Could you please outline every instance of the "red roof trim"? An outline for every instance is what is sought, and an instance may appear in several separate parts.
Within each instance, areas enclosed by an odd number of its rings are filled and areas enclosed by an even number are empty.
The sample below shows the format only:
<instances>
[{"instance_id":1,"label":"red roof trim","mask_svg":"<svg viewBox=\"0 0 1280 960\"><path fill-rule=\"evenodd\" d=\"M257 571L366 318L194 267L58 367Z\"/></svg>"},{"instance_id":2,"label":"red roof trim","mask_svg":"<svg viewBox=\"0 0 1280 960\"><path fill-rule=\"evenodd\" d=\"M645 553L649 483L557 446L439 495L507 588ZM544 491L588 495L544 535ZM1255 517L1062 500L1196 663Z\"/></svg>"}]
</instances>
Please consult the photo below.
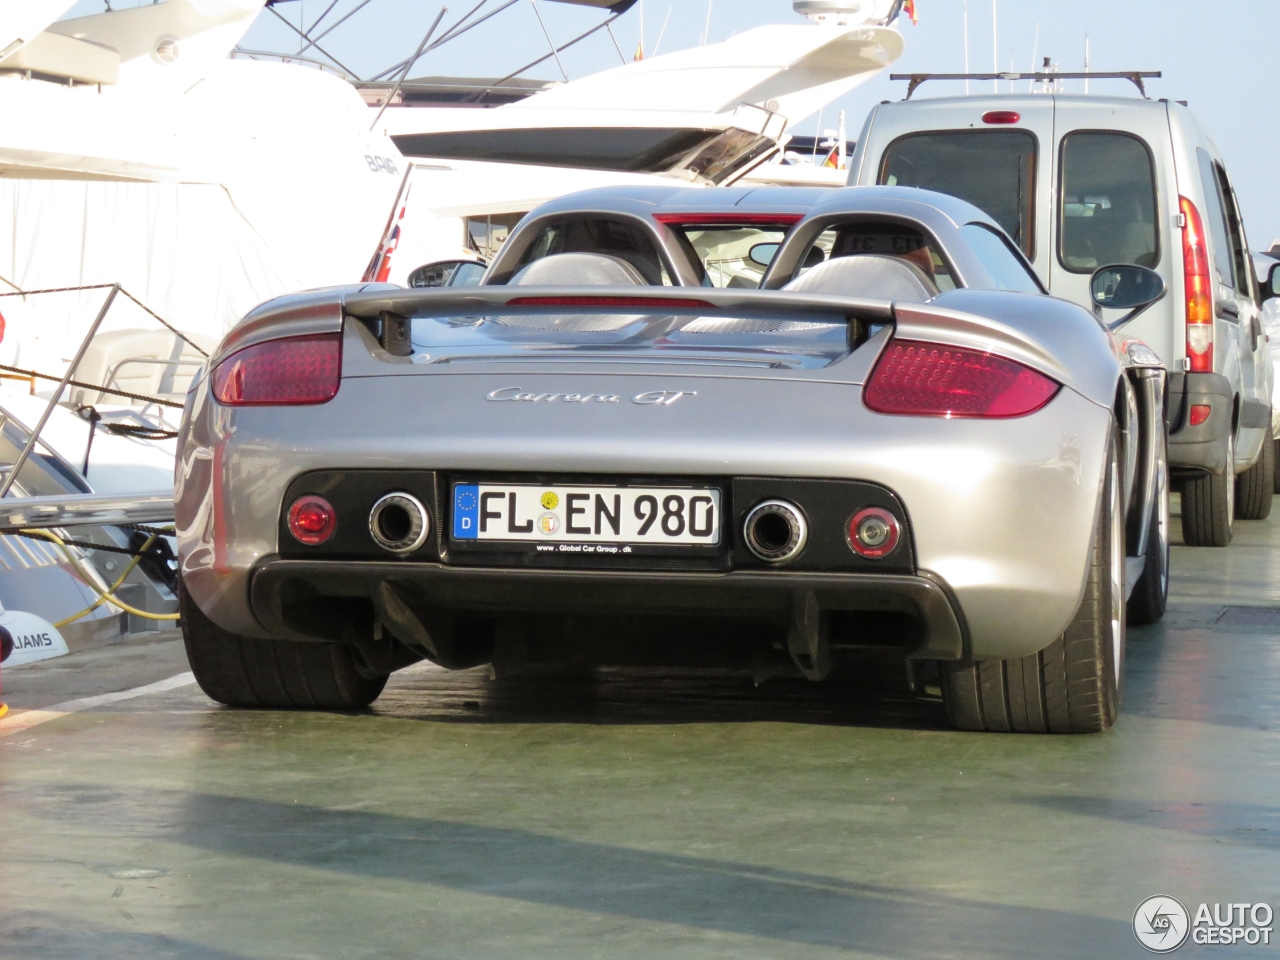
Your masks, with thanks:
<instances>
[{"instance_id":1,"label":"red roof trim","mask_svg":"<svg viewBox=\"0 0 1280 960\"><path fill-rule=\"evenodd\" d=\"M702 309L715 309L712 303L698 299L673 297L615 296L585 296L526 296L516 297L506 302L510 306L563 306L586 307L692 307Z\"/></svg>"},{"instance_id":2,"label":"red roof trim","mask_svg":"<svg viewBox=\"0 0 1280 960\"><path fill-rule=\"evenodd\" d=\"M729 212L699 213L695 212L659 213L653 215L658 222L671 226L722 225L720 224L745 226L774 225L792 226L804 218L804 214L792 213L752 213L744 211L736 213Z\"/></svg>"}]
</instances>

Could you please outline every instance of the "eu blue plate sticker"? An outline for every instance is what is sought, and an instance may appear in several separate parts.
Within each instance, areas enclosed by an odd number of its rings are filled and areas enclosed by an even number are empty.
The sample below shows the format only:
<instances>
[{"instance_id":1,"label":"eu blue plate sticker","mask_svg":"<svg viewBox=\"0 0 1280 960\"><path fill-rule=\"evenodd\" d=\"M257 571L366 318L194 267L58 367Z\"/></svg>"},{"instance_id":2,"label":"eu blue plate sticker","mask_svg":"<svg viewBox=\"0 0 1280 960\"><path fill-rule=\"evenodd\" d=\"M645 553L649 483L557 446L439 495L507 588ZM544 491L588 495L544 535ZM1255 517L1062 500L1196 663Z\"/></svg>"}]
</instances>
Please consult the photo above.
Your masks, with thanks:
<instances>
[{"instance_id":1,"label":"eu blue plate sticker","mask_svg":"<svg viewBox=\"0 0 1280 960\"><path fill-rule=\"evenodd\" d=\"M478 539L478 529L479 485L457 485L454 489L453 530L453 539Z\"/></svg>"}]
</instances>

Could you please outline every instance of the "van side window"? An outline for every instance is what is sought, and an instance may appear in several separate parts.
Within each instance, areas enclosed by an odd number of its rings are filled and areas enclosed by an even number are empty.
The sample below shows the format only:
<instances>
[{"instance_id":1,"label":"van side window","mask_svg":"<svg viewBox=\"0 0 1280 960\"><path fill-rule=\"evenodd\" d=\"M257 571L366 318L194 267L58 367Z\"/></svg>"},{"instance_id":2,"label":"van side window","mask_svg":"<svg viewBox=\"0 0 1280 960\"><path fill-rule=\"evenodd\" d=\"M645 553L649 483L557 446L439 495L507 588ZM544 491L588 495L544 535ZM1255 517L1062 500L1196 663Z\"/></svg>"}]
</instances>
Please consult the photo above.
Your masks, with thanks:
<instances>
[{"instance_id":1,"label":"van side window","mask_svg":"<svg viewBox=\"0 0 1280 960\"><path fill-rule=\"evenodd\" d=\"M1037 140L1031 133L1019 130L997 131L934 131L903 136L890 144L883 155L878 180L880 184L923 188L949 194L977 206L998 223L1031 260L1035 255L1034 228L1034 207Z\"/></svg>"},{"instance_id":2,"label":"van side window","mask_svg":"<svg viewBox=\"0 0 1280 960\"><path fill-rule=\"evenodd\" d=\"M1197 157L1206 204L1205 216L1212 240L1214 265L1218 280L1222 285L1233 288L1237 286L1233 260L1232 245L1228 238L1228 228L1221 187L1214 164L1209 154L1202 148L1197 148Z\"/></svg>"},{"instance_id":3,"label":"van side window","mask_svg":"<svg viewBox=\"0 0 1280 960\"><path fill-rule=\"evenodd\" d=\"M1072 132L1063 138L1061 152L1060 262L1071 273L1091 273L1099 267L1114 264L1132 264L1153 268L1159 263L1160 255L1155 209L1157 204L1154 167L1150 150L1144 142L1132 135L1116 132Z\"/></svg>"}]
</instances>

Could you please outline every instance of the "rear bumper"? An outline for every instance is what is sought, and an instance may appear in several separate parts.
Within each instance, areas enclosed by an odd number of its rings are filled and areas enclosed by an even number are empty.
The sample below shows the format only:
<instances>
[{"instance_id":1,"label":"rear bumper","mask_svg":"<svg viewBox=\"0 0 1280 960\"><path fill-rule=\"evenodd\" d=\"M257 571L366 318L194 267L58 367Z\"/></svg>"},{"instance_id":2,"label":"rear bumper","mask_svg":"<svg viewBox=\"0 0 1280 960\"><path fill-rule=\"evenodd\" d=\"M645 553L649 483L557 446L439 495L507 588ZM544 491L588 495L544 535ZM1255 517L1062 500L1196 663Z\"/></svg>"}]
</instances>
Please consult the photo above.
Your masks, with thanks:
<instances>
[{"instance_id":1,"label":"rear bumper","mask_svg":"<svg viewBox=\"0 0 1280 960\"><path fill-rule=\"evenodd\" d=\"M349 642L353 630L372 637L374 616L403 642L431 655L433 625L467 612L498 618L534 613L577 615L697 615L772 619L785 624L812 596L820 611L904 612L914 617L920 629L906 654L915 659L958 660L968 657L969 644L962 616L946 585L933 575L748 571L714 573L453 567L438 563L397 563L285 560L271 558L259 565L253 573L250 594L254 615L272 635L299 640ZM356 602L333 605L334 599Z\"/></svg>"},{"instance_id":2,"label":"rear bumper","mask_svg":"<svg viewBox=\"0 0 1280 960\"><path fill-rule=\"evenodd\" d=\"M1208 373L1172 373L1168 379L1168 400L1167 421L1169 433L1168 456L1170 466L1176 471L1209 473L1221 476L1229 469L1227 465L1229 441L1233 433L1234 397L1230 382L1224 375ZM1189 418L1192 405L1208 405L1211 411L1208 420L1192 427Z\"/></svg>"}]
</instances>

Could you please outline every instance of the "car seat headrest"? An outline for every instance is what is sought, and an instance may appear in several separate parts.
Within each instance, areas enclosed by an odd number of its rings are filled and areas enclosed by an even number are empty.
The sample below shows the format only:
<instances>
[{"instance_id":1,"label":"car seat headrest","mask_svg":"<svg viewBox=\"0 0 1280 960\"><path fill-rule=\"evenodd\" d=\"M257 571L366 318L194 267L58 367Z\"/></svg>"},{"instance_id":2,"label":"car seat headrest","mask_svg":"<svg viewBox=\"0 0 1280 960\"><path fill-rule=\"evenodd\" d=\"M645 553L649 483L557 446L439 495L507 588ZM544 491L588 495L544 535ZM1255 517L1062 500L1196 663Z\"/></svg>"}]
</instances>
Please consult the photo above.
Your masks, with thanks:
<instances>
[{"instance_id":1,"label":"car seat headrest","mask_svg":"<svg viewBox=\"0 0 1280 960\"><path fill-rule=\"evenodd\" d=\"M525 266L509 281L509 285L556 286L648 286L645 278L633 265L618 257L599 253L563 253L544 257Z\"/></svg>"},{"instance_id":2,"label":"car seat headrest","mask_svg":"<svg viewBox=\"0 0 1280 960\"><path fill-rule=\"evenodd\" d=\"M939 287L920 267L900 258L878 254L858 254L828 260L808 270L781 288L789 292L823 294L895 301L926 302L939 294Z\"/></svg>"}]
</instances>

